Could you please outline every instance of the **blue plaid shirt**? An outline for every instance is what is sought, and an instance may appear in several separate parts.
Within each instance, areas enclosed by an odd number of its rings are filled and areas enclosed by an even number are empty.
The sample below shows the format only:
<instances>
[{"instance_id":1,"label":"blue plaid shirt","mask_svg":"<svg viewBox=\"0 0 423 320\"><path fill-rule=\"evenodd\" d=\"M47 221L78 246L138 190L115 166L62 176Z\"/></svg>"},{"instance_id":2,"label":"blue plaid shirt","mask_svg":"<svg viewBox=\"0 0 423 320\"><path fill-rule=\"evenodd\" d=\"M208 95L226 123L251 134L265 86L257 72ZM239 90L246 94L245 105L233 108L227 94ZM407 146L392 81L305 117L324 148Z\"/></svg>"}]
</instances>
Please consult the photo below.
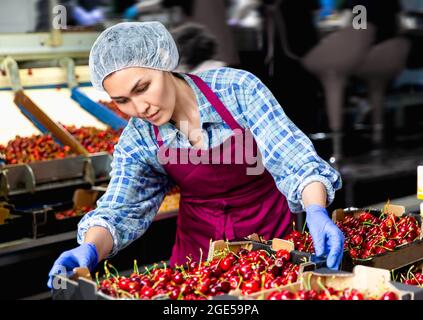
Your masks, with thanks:
<instances>
[{"instance_id":1,"label":"blue plaid shirt","mask_svg":"<svg viewBox=\"0 0 423 320\"><path fill-rule=\"evenodd\" d=\"M325 185L329 204L333 201L335 192L342 184L340 176L331 166L317 155L311 142L294 124L287 116L268 88L254 75L246 71L229 68L221 68L216 70L206 71L198 74L215 92L241 127L247 128L251 131L263 157L263 164L273 177L279 190L286 196L291 212L304 211L301 196L303 190L308 183L319 181ZM97 208L85 215L79 223L78 242L82 244L86 230L93 226L102 226L110 231L114 242L112 255L140 237L151 224L165 195L172 187L172 182L156 156L159 147L151 124L138 118L131 118L115 148L112 165L111 178L107 191L97 202ZM209 148L219 145L233 133L189 77L181 74L195 92L200 111L201 125L204 131L205 145ZM178 130L170 122L158 128L165 145L175 148L191 148L189 140Z\"/></svg>"}]
</instances>

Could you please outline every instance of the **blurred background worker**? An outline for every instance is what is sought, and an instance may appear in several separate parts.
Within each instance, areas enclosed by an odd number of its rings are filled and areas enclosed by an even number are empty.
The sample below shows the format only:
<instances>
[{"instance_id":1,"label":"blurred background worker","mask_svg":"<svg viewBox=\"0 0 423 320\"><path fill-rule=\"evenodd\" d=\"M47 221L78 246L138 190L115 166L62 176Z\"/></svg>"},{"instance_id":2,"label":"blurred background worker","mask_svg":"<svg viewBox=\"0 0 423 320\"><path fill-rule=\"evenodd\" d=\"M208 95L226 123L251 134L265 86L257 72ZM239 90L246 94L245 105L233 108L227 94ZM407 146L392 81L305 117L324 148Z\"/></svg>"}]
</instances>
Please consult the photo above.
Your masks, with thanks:
<instances>
[{"instance_id":1,"label":"blurred background worker","mask_svg":"<svg viewBox=\"0 0 423 320\"><path fill-rule=\"evenodd\" d=\"M133 20L137 18L141 14L147 13L152 11L156 11L162 9L177 8L181 10L182 15L181 20L183 20L187 17L192 15L192 11L193 5L195 0L139 0L132 5L126 8L123 13L123 19Z\"/></svg>"},{"instance_id":2,"label":"blurred background worker","mask_svg":"<svg viewBox=\"0 0 423 320\"><path fill-rule=\"evenodd\" d=\"M202 25L216 38L217 48L216 59L224 61L231 66L239 66L239 56L237 50L233 33L227 23L228 15L228 8L224 0L217 0L213 1L205 0L147 0L140 1L126 9L123 14L124 18L130 20L141 20L146 21L142 16L146 14L165 10L169 11L169 28L175 28L187 22L197 23Z\"/></svg>"},{"instance_id":3,"label":"blurred background worker","mask_svg":"<svg viewBox=\"0 0 423 320\"><path fill-rule=\"evenodd\" d=\"M382 2L375 0L343 0L344 5L341 5L341 9L346 9L344 8L352 9L357 6L362 6L366 8L367 22L373 25L376 29L376 33L374 43L380 42L398 35L400 28L400 21L399 16L402 9L400 0L385 0Z\"/></svg>"},{"instance_id":4,"label":"blurred background worker","mask_svg":"<svg viewBox=\"0 0 423 320\"><path fill-rule=\"evenodd\" d=\"M236 25L244 27L260 27L262 20L259 9L261 5L261 1L257 0L231 0L228 9L228 24L233 26Z\"/></svg>"},{"instance_id":5,"label":"blurred background worker","mask_svg":"<svg viewBox=\"0 0 423 320\"><path fill-rule=\"evenodd\" d=\"M288 109L288 113L300 128L309 132L317 132L319 128L321 115L319 105L315 103L319 95L319 84L311 74L305 71L299 60L317 44L319 37L315 22L315 16L319 14L320 6L318 0L305 0L301 1L291 0L264 0L262 9L264 19L263 34L263 51L265 62L265 77L278 98ZM309 117L303 117L306 112Z\"/></svg>"},{"instance_id":6,"label":"blurred background worker","mask_svg":"<svg viewBox=\"0 0 423 320\"><path fill-rule=\"evenodd\" d=\"M199 24L192 23L188 23L172 30L171 32L177 45L180 57L178 72L196 73L207 70L220 68L227 65L224 61L214 59L216 57L218 44L214 36L207 31L205 27Z\"/></svg>"}]
</instances>

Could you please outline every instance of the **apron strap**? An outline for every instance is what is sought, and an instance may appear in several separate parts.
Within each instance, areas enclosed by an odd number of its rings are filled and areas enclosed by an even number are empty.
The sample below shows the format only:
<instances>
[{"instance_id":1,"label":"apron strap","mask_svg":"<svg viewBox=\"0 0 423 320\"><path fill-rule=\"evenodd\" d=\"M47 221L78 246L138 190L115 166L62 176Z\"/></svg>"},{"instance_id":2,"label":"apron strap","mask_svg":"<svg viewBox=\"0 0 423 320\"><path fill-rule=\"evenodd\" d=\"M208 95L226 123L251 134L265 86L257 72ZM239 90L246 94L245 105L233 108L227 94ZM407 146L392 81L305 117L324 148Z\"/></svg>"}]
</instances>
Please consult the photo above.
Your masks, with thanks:
<instances>
[{"instance_id":1,"label":"apron strap","mask_svg":"<svg viewBox=\"0 0 423 320\"><path fill-rule=\"evenodd\" d=\"M215 109L222 118L229 126L232 130L239 129L243 128L238 124L234 118L214 92L210 88L201 78L195 75L191 74L187 74L194 82L210 103Z\"/></svg>"}]
</instances>

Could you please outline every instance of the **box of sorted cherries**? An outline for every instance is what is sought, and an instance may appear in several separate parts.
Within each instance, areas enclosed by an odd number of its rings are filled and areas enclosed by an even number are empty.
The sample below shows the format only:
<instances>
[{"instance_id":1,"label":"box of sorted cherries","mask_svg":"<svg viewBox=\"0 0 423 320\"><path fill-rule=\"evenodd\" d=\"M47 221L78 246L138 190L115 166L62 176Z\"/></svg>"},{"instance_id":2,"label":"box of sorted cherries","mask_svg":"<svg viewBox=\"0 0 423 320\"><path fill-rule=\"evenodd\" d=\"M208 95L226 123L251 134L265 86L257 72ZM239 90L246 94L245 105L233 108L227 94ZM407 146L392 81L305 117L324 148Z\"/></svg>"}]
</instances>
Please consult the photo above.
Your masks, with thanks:
<instances>
[{"instance_id":1,"label":"box of sorted cherries","mask_svg":"<svg viewBox=\"0 0 423 320\"><path fill-rule=\"evenodd\" d=\"M413 290L407 290L410 286L405 286L399 289L392 284L390 280L390 272L387 270L358 265L354 267L353 273L345 272L335 272L328 269L321 269L303 273L297 283L267 290L250 295L243 299L278 300L414 300L415 298Z\"/></svg>"},{"instance_id":2,"label":"box of sorted cherries","mask_svg":"<svg viewBox=\"0 0 423 320\"><path fill-rule=\"evenodd\" d=\"M406 288L413 291L415 296L415 299L419 300L423 300L423 259L416 263L411 264L391 272L393 283L398 289L402 289Z\"/></svg>"},{"instance_id":3,"label":"box of sorted cherries","mask_svg":"<svg viewBox=\"0 0 423 320\"><path fill-rule=\"evenodd\" d=\"M264 290L281 286L296 282L300 274L316 268L314 263L308 262L294 263L293 250L292 243L279 239L274 239L269 242L263 240L259 237L254 235L245 240L237 241L219 241L211 242L207 259L196 261L188 259L187 263L170 268L163 262L139 269L135 262L133 271L122 275L105 261L103 278L96 277L96 281L89 279L91 275L87 271L83 272L83 276L72 279L59 275L55 279L58 289L53 291L53 299L143 299L154 300L161 299L184 300L235 299Z\"/></svg>"},{"instance_id":4,"label":"box of sorted cherries","mask_svg":"<svg viewBox=\"0 0 423 320\"><path fill-rule=\"evenodd\" d=\"M333 212L332 217L333 220L345 235L345 248L344 257L342 263L342 270L351 271L355 265L364 265L391 270L395 270L423 259L423 245L421 225L421 216L413 213L405 213L405 208L401 206L391 205L388 204L381 210L348 208L350 209L338 209Z\"/></svg>"}]
</instances>

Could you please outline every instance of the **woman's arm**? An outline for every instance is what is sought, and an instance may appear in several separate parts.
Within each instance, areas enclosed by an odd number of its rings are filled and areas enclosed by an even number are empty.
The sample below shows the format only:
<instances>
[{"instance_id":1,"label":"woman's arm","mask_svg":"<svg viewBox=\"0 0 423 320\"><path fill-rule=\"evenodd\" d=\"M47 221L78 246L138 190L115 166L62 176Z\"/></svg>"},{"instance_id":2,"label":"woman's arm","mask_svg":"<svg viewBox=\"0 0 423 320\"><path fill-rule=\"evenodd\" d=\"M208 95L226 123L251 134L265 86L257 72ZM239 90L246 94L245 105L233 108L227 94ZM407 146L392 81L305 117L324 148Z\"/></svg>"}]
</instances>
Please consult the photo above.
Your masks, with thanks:
<instances>
[{"instance_id":1,"label":"woman's arm","mask_svg":"<svg viewBox=\"0 0 423 320\"><path fill-rule=\"evenodd\" d=\"M78 243L90 242L96 245L99 259L115 254L141 236L148 228L152 222L166 194L172 186L170 179L163 173L157 172L149 163L148 155L144 154L138 131L127 127L122 135L113 155L111 178L106 193L98 200L96 209L84 215L78 226Z\"/></svg>"},{"instance_id":2,"label":"woman's arm","mask_svg":"<svg viewBox=\"0 0 423 320\"><path fill-rule=\"evenodd\" d=\"M249 72L244 71L243 76L240 81L243 95L238 97L239 108L243 111L241 118L235 106L231 111L243 122L244 127L251 131L261 153L264 166L273 177L278 188L285 196L292 212L302 212L309 203L320 203L324 208L334 200L335 191L341 188L342 182L340 174L317 154L311 141L288 117L272 93L259 79Z\"/></svg>"},{"instance_id":3,"label":"woman's arm","mask_svg":"<svg viewBox=\"0 0 423 320\"><path fill-rule=\"evenodd\" d=\"M98 262L109 256L112 250L113 246L113 239L111 233L105 228L96 226L92 226L94 227L89 228L85 235L84 243L90 243L94 244L97 250L98 256Z\"/></svg>"},{"instance_id":4,"label":"woman's arm","mask_svg":"<svg viewBox=\"0 0 423 320\"><path fill-rule=\"evenodd\" d=\"M318 182L313 182L309 184L303 189L302 196L302 200L304 204L304 207L308 207L310 205L318 205L322 207L326 207L327 195L326 189L324 185L322 183Z\"/></svg>"}]
</instances>

